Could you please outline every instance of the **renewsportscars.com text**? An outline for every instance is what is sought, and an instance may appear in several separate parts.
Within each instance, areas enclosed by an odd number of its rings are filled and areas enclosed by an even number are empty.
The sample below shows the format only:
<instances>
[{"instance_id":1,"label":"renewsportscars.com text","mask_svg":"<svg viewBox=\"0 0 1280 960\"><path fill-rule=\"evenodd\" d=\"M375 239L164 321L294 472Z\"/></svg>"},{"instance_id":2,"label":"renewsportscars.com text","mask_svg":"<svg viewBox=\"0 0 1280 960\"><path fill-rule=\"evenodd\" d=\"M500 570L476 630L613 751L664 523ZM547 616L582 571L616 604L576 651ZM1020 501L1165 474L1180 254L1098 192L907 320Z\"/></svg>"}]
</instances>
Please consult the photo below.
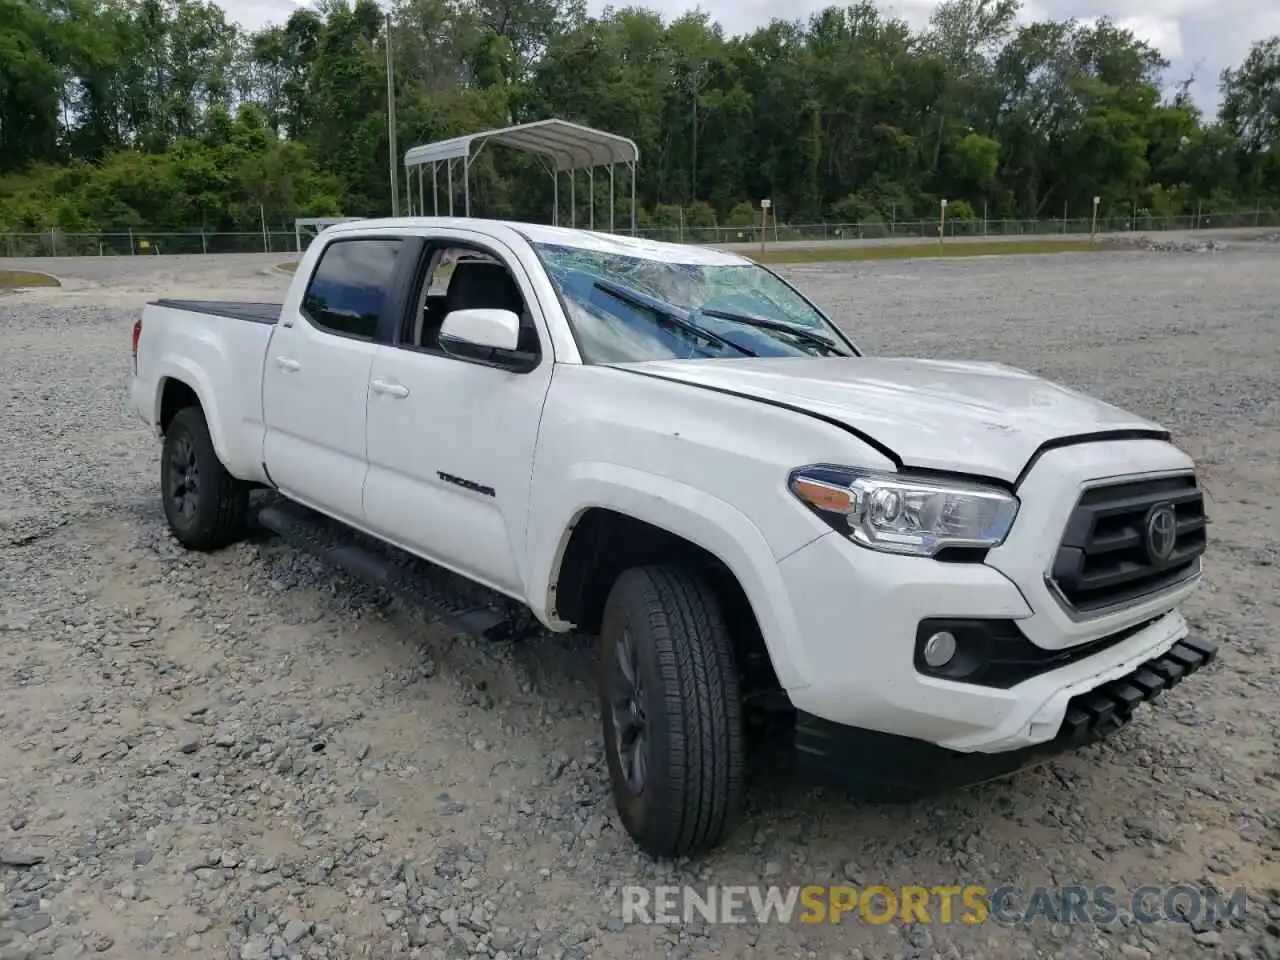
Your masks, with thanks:
<instances>
[{"instance_id":1,"label":"renewsportscars.com text","mask_svg":"<svg viewBox=\"0 0 1280 960\"><path fill-rule=\"evenodd\" d=\"M1228 894L1187 885L1144 885L1125 893L1112 886L994 887L972 885L874 886L817 885L784 887L760 885L623 887L621 919L626 923L667 925L684 922L814 924L852 922L875 923L982 924L1018 925L1036 922L1095 925L1114 922L1124 911L1140 924L1163 922L1208 922L1244 917L1248 905L1245 888L1236 888Z\"/></svg>"}]
</instances>

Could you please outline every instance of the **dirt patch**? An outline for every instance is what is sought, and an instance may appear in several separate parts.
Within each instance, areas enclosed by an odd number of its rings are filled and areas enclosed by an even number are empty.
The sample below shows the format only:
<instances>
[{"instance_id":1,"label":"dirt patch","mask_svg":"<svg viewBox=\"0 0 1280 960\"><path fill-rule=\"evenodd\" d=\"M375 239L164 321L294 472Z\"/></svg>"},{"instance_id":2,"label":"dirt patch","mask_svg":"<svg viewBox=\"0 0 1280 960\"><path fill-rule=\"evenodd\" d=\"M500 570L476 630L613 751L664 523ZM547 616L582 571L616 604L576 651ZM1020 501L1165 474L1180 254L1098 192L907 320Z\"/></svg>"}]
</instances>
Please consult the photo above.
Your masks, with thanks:
<instances>
[{"instance_id":1,"label":"dirt patch","mask_svg":"<svg viewBox=\"0 0 1280 960\"><path fill-rule=\"evenodd\" d=\"M16 290L37 287L61 287L60 281L54 276L40 272L25 270L10 270L0 269L0 290Z\"/></svg>"}]
</instances>

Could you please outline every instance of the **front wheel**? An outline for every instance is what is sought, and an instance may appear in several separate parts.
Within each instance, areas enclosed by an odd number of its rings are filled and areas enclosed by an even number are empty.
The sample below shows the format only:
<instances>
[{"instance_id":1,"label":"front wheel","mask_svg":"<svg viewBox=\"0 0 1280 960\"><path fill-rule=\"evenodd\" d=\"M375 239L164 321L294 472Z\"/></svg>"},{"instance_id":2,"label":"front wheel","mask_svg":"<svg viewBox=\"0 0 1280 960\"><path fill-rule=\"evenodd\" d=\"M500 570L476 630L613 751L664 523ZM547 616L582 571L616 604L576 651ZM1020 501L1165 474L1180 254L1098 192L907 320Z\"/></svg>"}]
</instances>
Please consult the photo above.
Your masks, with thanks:
<instances>
[{"instance_id":1,"label":"front wheel","mask_svg":"<svg viewBox=\"0 0 1280 960\"><path fill-rule=\"evenodd\" d=\"M161 481L164 512L170 528L178 541L188 549L206 551L222 548L241 539L247 527L249 485L231 476L218 458L203 412L195 406L178 410L165 432L161 461Z\"/></svg>"},{"instance_id":2,"label":"front wheel","mask_svg":"<svg viewBox=\"0 0 1280 960\"><path fill-rule=\"evenodd\" d=\"M729 832L741 808L744 789L745 743L735 657L725 619L716 598L702 579L678 567L654 566L628 569L618 578L606 602L601 633L602 652L598 682L607 762L616 805L625 829L642 849L654 857L685 857L714 847Z\"/></svg>"}]
</instances>

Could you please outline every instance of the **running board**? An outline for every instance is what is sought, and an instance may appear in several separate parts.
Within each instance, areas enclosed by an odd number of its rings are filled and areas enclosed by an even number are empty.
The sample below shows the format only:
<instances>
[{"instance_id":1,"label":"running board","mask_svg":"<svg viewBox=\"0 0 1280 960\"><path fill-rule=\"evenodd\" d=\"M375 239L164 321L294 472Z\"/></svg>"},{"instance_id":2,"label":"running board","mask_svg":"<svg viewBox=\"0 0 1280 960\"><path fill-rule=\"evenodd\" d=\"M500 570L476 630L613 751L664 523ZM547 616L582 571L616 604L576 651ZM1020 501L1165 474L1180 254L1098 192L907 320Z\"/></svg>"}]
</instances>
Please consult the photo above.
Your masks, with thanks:
<instances>
[{"instance_id":1,"label":"running board","mask_svg":"<svg viewBox=\"0 0 1280 960\"><path fill-rule=\"evenodd\" d=\"M514 602L460 576L368 536L326 516L288 500L281 499L262 506L255 512L258 525L322 560L397 597L432 612L457 629L491 641L520 639L540 630L527 608L521 617Z\"/></svg>"}]
</instances>

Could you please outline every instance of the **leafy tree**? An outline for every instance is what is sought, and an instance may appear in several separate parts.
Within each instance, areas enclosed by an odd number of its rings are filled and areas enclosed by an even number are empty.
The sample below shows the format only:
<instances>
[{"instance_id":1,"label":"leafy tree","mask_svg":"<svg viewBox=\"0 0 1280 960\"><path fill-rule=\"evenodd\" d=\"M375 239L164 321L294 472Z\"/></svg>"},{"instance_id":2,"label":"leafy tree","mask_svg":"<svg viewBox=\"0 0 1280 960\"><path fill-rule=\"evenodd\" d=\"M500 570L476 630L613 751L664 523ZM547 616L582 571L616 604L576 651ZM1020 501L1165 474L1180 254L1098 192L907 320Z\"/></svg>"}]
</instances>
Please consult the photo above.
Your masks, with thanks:
<instances>
[{"instance_id":1,"label":"leafy tree","mask_svg":"<svg viewBox=\"0 0 1280 960\"><path fill-rule=\"evenodd\" d=\"M637 221L665 229L757 226L760 200L769 196L779 223L826 218L858 223L863 236L894 229L893 222L935 218L940 197L950 199L949 218L984 209L993 217L1087 216L1097 195L1104 215L1176 215L1204 207L1280 205L1280 37L1258 40L1240 65L1221 72L1221 112L1208 118L1189 97L1190 80L1162 97L1167 63L1159 52L1110 20L1019 22L1019 0L944 0L922 31L865 0L730 37L702 11L668 19L633 6L587 16L583 0L393 0L391 33L375 0L329 0L252 34L229 22L214 0L0 0L0 230L161 228L251 231L301 215L379 215L389 210L386 45L393 43L399 144L407 145L554 116L622 133L640 147ZM552 180L536 158L488 146L471 165L472 212L542 220L553 200ZM592 195L585 175L575 187L579 223ZM607 204L607 176L595 176L597 224ZM629 190L618 190L617 222L630 222ZM567 217L567 178L561 177L561 205Z\"/></svg>"}]
</instances>

